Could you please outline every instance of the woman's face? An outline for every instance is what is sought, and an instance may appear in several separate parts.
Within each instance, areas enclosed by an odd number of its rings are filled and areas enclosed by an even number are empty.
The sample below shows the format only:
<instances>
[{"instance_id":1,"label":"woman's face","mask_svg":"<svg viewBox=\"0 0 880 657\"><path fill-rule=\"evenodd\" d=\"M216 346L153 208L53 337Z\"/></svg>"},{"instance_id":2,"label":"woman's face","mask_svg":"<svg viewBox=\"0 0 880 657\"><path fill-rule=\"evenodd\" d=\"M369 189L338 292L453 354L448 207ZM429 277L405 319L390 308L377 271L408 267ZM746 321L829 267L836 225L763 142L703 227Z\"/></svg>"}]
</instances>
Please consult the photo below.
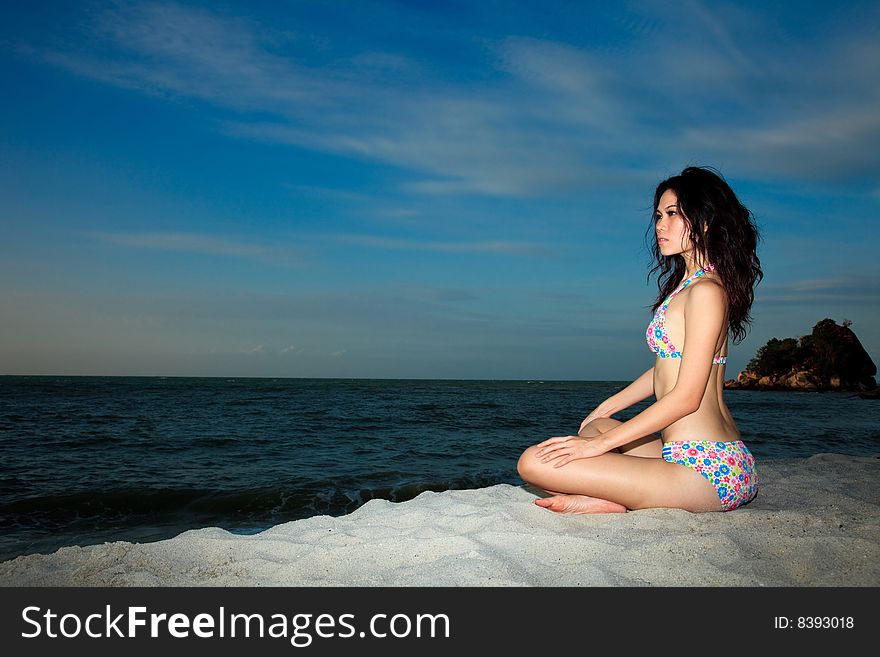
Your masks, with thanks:
<instances>
[{"instance_id":1,"label":"woman's face","mask_svg":"<svg viewBox=\"0 0 880 657\"><path fill-rule=\"evenodd\" d=\"M687 252L693 250L693 244L690 236L688 224L679 210L676 194L670 189L665 191L661 197L658 206L655 210L655 231L660 252L664 256L670 256Z\"/></svg>"}]
</instances>

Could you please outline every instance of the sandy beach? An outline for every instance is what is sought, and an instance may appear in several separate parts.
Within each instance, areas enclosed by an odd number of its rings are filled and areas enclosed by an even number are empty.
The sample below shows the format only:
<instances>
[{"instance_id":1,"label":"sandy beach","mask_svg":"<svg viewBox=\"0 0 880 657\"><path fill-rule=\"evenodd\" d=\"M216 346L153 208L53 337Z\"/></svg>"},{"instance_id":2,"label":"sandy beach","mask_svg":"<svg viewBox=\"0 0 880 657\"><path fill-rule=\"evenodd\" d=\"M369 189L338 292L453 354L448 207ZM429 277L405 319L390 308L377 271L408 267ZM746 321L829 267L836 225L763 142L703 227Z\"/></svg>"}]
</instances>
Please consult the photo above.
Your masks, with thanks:
<instances>
[{"instance_id":1,"label":"sandy beach","mask_svg":"<svg viewBox=\"0 0 880 657\"><path fill-rule=\"evenodd\" d=\"M426 492L403 504L374 499L343 517L319 516L281 524L253 536L235 535L216 527L187 531L169 540L141 544L118 541L95 546L62 548L50 555L28 555L0 563L0 583L5 586L803 586L880 586L880 458L820 454L807 458L759 462L760 493L749 505L728 513L693 514L681 510L651 509L615 515L561 516L534 505L536 490L504 484L481 489Z\"/></svg>"}]
</instances>

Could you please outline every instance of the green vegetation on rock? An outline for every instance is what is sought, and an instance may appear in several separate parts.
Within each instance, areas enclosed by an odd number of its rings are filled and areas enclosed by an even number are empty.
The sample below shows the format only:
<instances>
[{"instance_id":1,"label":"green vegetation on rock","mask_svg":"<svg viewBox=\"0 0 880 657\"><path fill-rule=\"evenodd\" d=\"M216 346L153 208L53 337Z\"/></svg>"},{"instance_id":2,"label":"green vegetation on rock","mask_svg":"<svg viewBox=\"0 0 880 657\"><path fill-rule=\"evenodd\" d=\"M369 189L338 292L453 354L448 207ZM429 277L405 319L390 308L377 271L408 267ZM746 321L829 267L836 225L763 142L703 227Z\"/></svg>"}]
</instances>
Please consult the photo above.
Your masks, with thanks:
<instances>
[{"instance_id":1,"label":"green vegetation on rock","mask_svg":"<svg viewBox=\"0 0 880 657\"><path fill-rule=\"evenodd\" d=\"M850 327L851 322L845 319L840 326L833 319L826 318L817 323L810 334L798 338L770 339L757 353L737 379L726 382L728 387L769 388L811 390L838 389L873 390L876 385L874 377L877 371L876 366Z\"/></svg>"}]
</instances>

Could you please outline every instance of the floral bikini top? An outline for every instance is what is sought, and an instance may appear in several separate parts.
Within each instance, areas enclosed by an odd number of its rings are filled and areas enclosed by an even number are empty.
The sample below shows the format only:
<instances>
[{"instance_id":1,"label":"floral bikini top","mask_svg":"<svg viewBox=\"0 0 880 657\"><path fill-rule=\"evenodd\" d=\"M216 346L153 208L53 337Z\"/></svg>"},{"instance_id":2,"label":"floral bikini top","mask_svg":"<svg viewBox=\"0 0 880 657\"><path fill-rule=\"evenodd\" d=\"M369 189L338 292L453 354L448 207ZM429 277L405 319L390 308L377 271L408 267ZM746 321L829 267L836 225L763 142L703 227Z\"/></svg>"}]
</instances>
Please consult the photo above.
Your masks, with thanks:
<instances>
[{"instance_id":1,"label":"floral bikini top","mask_svg":"<svg viewBox=\"0 0 880 657\"><path fill-rule=\"evenodd\" d=\"M681 358L682 354L671 344L665 328L666 311L670 302L679 292L690 284L696 279L716 268L710 264L703 269L699 269L690 277L683 281L679 287L670 294L658 308L646 332L646 338L649 348L661 358ZM715 356L712 364L725 364L726 356Z\"/></svg>"}]
</instances>

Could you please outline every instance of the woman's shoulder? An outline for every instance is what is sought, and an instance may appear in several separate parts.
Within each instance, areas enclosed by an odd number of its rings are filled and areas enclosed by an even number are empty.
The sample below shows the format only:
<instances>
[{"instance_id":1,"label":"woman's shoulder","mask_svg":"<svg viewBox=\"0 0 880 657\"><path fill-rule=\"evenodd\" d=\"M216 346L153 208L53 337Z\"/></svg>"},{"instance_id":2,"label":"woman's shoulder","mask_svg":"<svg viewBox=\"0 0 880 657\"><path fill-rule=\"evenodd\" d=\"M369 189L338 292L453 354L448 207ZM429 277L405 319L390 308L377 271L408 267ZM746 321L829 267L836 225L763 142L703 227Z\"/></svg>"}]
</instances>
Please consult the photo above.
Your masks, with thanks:
<instances>
[{"instance_id":1,"label":"woman's shoulder","mask_svg":"<svg viewBox=\"0 0 880 657\"><path fill-rule=\"evenodd\" d=\"M715 272L704 272L704 274L698 278L697 283L712 283L720 288L724 289L723 283L719 275Z\"/></svg>"},{"instance_id":2,"label":"woman's shoulder","mask_svg":"<svg viewBox=\"0 0 880 657\"><path fill-rule=\"evenodd\" d=\"M726 290L719 277L710 274L706 274L693 284L689 286L689 292L687 299L689 303L698 304L720 304L725 305L727 302L727 295Z\"/></svg>"}]
</instances>

